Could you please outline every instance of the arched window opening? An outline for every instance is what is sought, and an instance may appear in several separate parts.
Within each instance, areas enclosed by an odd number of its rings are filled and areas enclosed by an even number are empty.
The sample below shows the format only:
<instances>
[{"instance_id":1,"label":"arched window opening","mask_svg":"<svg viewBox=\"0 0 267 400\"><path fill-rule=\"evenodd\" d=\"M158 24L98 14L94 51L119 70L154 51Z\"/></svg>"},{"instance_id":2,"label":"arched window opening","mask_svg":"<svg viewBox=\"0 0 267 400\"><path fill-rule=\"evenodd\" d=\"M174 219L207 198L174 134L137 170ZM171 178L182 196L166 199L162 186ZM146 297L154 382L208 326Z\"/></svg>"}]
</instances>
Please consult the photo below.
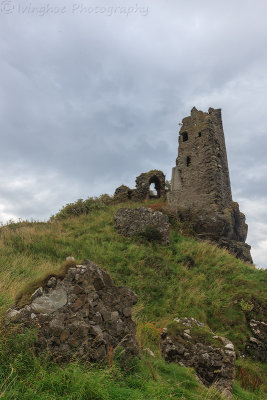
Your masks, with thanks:
<instances>
[{"instance_id":1,"label":"arched window opening","mask_svg":"<svg viewBox=\"0 0 267 400\"><path fill-rule=\"evenodd\" d=\"M149 181L149 197L152 198L160 198L161 193L160 192L160 182L158 177L157 176L153 176Z\"/></svg>"},{"instance_id":2,"label":"arched window opening","mask_svg":"<svg viewBox=\"0 0 267 400\"><path fill-rule=\"evenodd\" d=\"M188 156L187 155L186 162L187 168L191 163L191 158L192 157Z\"/></svg>"},{"instance_id":3,"label":"arched window opening","mask_svg":"<svg viewBox=\"0 0 267 400\"><path fill-rule=\"evenodd\" d=\"M187 132L183 132L182 134L182 138L183 142L188 141L188 133Z\"/></svg>"},{"instance_id":4,"label":"arched window opening","mask_svg":"<svg viewBox=\"0 0 267 400\"><path fill-rule=\"evenodd\" d=\"M198 137L201 137L202 135L200 131L198 134Z\"/></svg>"}]
</instances>

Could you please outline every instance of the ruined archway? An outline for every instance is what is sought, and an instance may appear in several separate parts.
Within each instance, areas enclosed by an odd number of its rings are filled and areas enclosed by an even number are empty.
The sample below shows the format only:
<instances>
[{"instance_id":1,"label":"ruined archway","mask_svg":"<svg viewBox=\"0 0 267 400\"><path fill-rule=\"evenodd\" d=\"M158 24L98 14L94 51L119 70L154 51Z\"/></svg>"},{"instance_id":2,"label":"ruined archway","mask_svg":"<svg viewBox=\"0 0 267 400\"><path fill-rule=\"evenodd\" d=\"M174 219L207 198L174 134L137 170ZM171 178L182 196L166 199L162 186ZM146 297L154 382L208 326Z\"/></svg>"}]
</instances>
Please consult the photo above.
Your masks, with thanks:
<instances>
[{"instance_id":1,"label":"ruined archway","mask_svg":"<svg viewBox=\"0 0 267 400\"><path fill-rule=\"evenodd\" d=\"M165 176L162 171L158 170L153 170L142 174L136 178L136 190L134 195L135 199L141 201L146 199L155 198L160 198L165 197Z\"/></svg>"},{"instance_id":2,"label":"ruined archway","mask_svg":"<svg viewBox=\"0 0 267 400\"><path fill-rule=\"evenodd\" d=\"M152 198L160 198L161 196L161 186L159 178L156 176L154 176L150 178L149 183L149 197Z\"/></svg>"}]
</instances>

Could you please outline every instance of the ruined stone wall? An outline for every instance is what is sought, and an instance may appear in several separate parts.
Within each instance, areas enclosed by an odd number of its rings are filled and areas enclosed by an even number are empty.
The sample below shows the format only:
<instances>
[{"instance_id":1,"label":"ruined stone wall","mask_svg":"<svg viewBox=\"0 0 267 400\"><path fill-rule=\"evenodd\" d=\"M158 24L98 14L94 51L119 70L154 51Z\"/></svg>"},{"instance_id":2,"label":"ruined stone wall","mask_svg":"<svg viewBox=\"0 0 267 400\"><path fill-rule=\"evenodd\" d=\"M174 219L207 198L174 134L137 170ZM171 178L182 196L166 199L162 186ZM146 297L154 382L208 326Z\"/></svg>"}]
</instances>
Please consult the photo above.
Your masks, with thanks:
<instances>
[{"instance_id":1,"label":"ruined stone wall","mask_svg":"<svg viewBox=\"0 0 267 400\"><path fill-rule=\"evenodd\" d=\"M114 199L118 202L122 202L131 200L136 201L144 201L153 198L166 198L165 177L164 173L159 170L152 170L148 172L143 173L136 178L136 189L131 189L124 185L122 185L116 189L114 195Z\"/></svg>"},{"instance_id":2,"label":"ruined stone wall","mask_svg":"<svg viewBox=\"0 0 267 400\"><path fill-rule=\"evenodd\" d=\"M136 178L136 190L134 194L134 199L138 201L141 201L146 200L150 198L164 198L166 193L165 190L165 176L162 171L158 170L152 170L146 173L143 173ZM155 185L155 189L157 193L155 196L151 195L150 190L150 186L151 184Z\"/></svg>"},{"instance_id":3,"label":"ruined stone wall","mask_svg":"<svg viewBox=\"0 0 267 400\"><path fill-rule=\"evenodd\" d=\"M238 203L233 202L232 198L225 142L220 109L209 108L208 114L198 110L194 107L191 111L191 115L183 119L179 137L179 149L175 167L172 172L171 189L167 197L169 205L178 212L180 221L185 221L195 234L203 239L215 241L220 247L224 247L241 259L248 262L252 262L250 251L250 246L245 243L248 229L244 215L240 212Z\"/></svg>"},{"instance_id":4,"label":"ruined stone wall","mask_svg":"<svg viewBox=\"0 0 267 400\"><path fill-rule=\"evenodd\" d=\"M169 202L179 204L179 206L188 208L189 206L206 207L214 206L217 208L226 208L232 200L231 190L226 149L220 109L214 109L210 108L208 113L203 112L193 108L190 116L183 119L179 137L179 151L177 160L172 172L171 190L168 196Z\"/></svg>"}]
</instances>

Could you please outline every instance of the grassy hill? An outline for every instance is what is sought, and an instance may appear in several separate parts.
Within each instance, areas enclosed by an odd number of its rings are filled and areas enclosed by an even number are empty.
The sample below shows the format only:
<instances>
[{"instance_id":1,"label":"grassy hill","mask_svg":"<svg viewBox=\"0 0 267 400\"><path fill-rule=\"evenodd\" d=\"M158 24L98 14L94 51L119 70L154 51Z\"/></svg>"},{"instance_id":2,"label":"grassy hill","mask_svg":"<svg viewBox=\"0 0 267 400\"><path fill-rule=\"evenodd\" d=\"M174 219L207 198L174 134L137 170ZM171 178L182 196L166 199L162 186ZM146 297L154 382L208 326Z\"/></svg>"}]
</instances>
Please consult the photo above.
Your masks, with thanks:
<instances>
[{"instance_id":1,"label":"grassy hill","mask_svg":"<svg viewBox=\"0 0 267 400\"><path fill-rule=\"evenodd\" d=\"M118 400L169 399L199 400L204 399L221 399L220 395L212 390L207 390L197 382L193 371L173 364L167 364L162 360L158 349L159 331L175 317L193 317L208 324L215 333L226 337L233 341L238 351L237 363L249 376L252 383L256 376L263 382L260 391L253 391L251 384L246 385L244 377L237 377L234 388L234 399L267 399L264 377L267 371L264 365L242 357L245 343L250 333L245 319L252 316L262 320L266 319L266 273L238 260L225 251L207 243L181 236L174 227L171 232L171 244L166 246L140 239L127 239L118 235L113 227L113 217L119 205L104 205L84 215L70 216L64 211L47 223L31 222L12 223L0 229L0 311L2 315L13 304L19 293L34 287L34 282L43 279L45 275L56 272L68 256L73 256L78 263L87 257L110 273L116 285L126 285L138 294L139 301L134 310L134 318L137 324L138 337L141 347L148 347L155 352L156 358L144 354L142 360L135 360L126 369L121 367L119 359L102 366L80 364L74 360L69 365L54 365L44 356L36 358L31 348L35 332L17 333L7 333L2 330L0 341L0 399L106 399ZM130 203L122 206L137 207L141 205Z\"/></svg>"}]
</instances>

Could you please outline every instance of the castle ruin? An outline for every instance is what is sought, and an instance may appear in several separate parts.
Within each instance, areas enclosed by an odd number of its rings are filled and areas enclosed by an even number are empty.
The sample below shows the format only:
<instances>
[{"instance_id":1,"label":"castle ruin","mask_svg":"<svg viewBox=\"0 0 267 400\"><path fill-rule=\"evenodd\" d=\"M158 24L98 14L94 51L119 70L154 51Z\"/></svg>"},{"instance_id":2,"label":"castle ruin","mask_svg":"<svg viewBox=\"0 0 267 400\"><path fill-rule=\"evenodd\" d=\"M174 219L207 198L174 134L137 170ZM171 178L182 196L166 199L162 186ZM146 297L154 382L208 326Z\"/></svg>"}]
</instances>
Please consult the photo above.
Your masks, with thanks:
<instances>
[{"instance_id":1,"label":"castle ruin","mask_svg":"<svg viewBox=\"0 0 267 400\"><path fill-rule=\"evenodd\" d=\"M191 111L191 115L183 119L179 137L179 150L176 165L172 170L171 189L167 196L168 202L171 207L176 207L180 215L181 220L185 220L199 237L215 241L220 247L224 247L245 261L252 262L250 251L250 246L245 243L248 229L244 215L240 212L238 203L232 201L232 197L225 141L220 109L209 108L208 113L198 110L194 107Z\"/></svg>"},{"instance_id":2,"label":"castle ruin","mask_svg":"<svg viewBox=\"0 0 267 400\"><path fill-rule=\"evenodd\" d=\"M160 198L165 199L167 193L167 200L169 211L176 216L177 221L188 228L180 233L191 234L201 239L213 241L220 247L225 248L237 257L248 262L252 262L249 245L245 243L247 236L248 227L245 221L245 215L240 212L238 203L232 201L232 196L224 134L220 109L209 108L208 113L198 110L194 107L191 111L191 115L183 119L179 136L179 150L176 165L172 170L171 188L166 194L165 177L163 171L153 170L143 173L136 178L136 188L132 189L124 185L117 188L114 195L114 199L119 202L128 201L144 201L154 198ZM154 186L154 191L150 189Z\"/></svg>"},{"instance_id":3,"label":"castle ruin","mask_svg":"<svg viewBox=\"0 0 267 400\"><path fill-rule=\"evenodd\" d=\"M176 160L176 166L172 169L171 191L168 197L169 202L175 202L181 207L195 206L198 207L227 207L232 201L232 197L224 135L221 117L221 110L210 108L208 113L199 111L194 107L191 112L191 116L187 117L183 119L179 137L179 154Z\"/></svg>"}]
</instances>

